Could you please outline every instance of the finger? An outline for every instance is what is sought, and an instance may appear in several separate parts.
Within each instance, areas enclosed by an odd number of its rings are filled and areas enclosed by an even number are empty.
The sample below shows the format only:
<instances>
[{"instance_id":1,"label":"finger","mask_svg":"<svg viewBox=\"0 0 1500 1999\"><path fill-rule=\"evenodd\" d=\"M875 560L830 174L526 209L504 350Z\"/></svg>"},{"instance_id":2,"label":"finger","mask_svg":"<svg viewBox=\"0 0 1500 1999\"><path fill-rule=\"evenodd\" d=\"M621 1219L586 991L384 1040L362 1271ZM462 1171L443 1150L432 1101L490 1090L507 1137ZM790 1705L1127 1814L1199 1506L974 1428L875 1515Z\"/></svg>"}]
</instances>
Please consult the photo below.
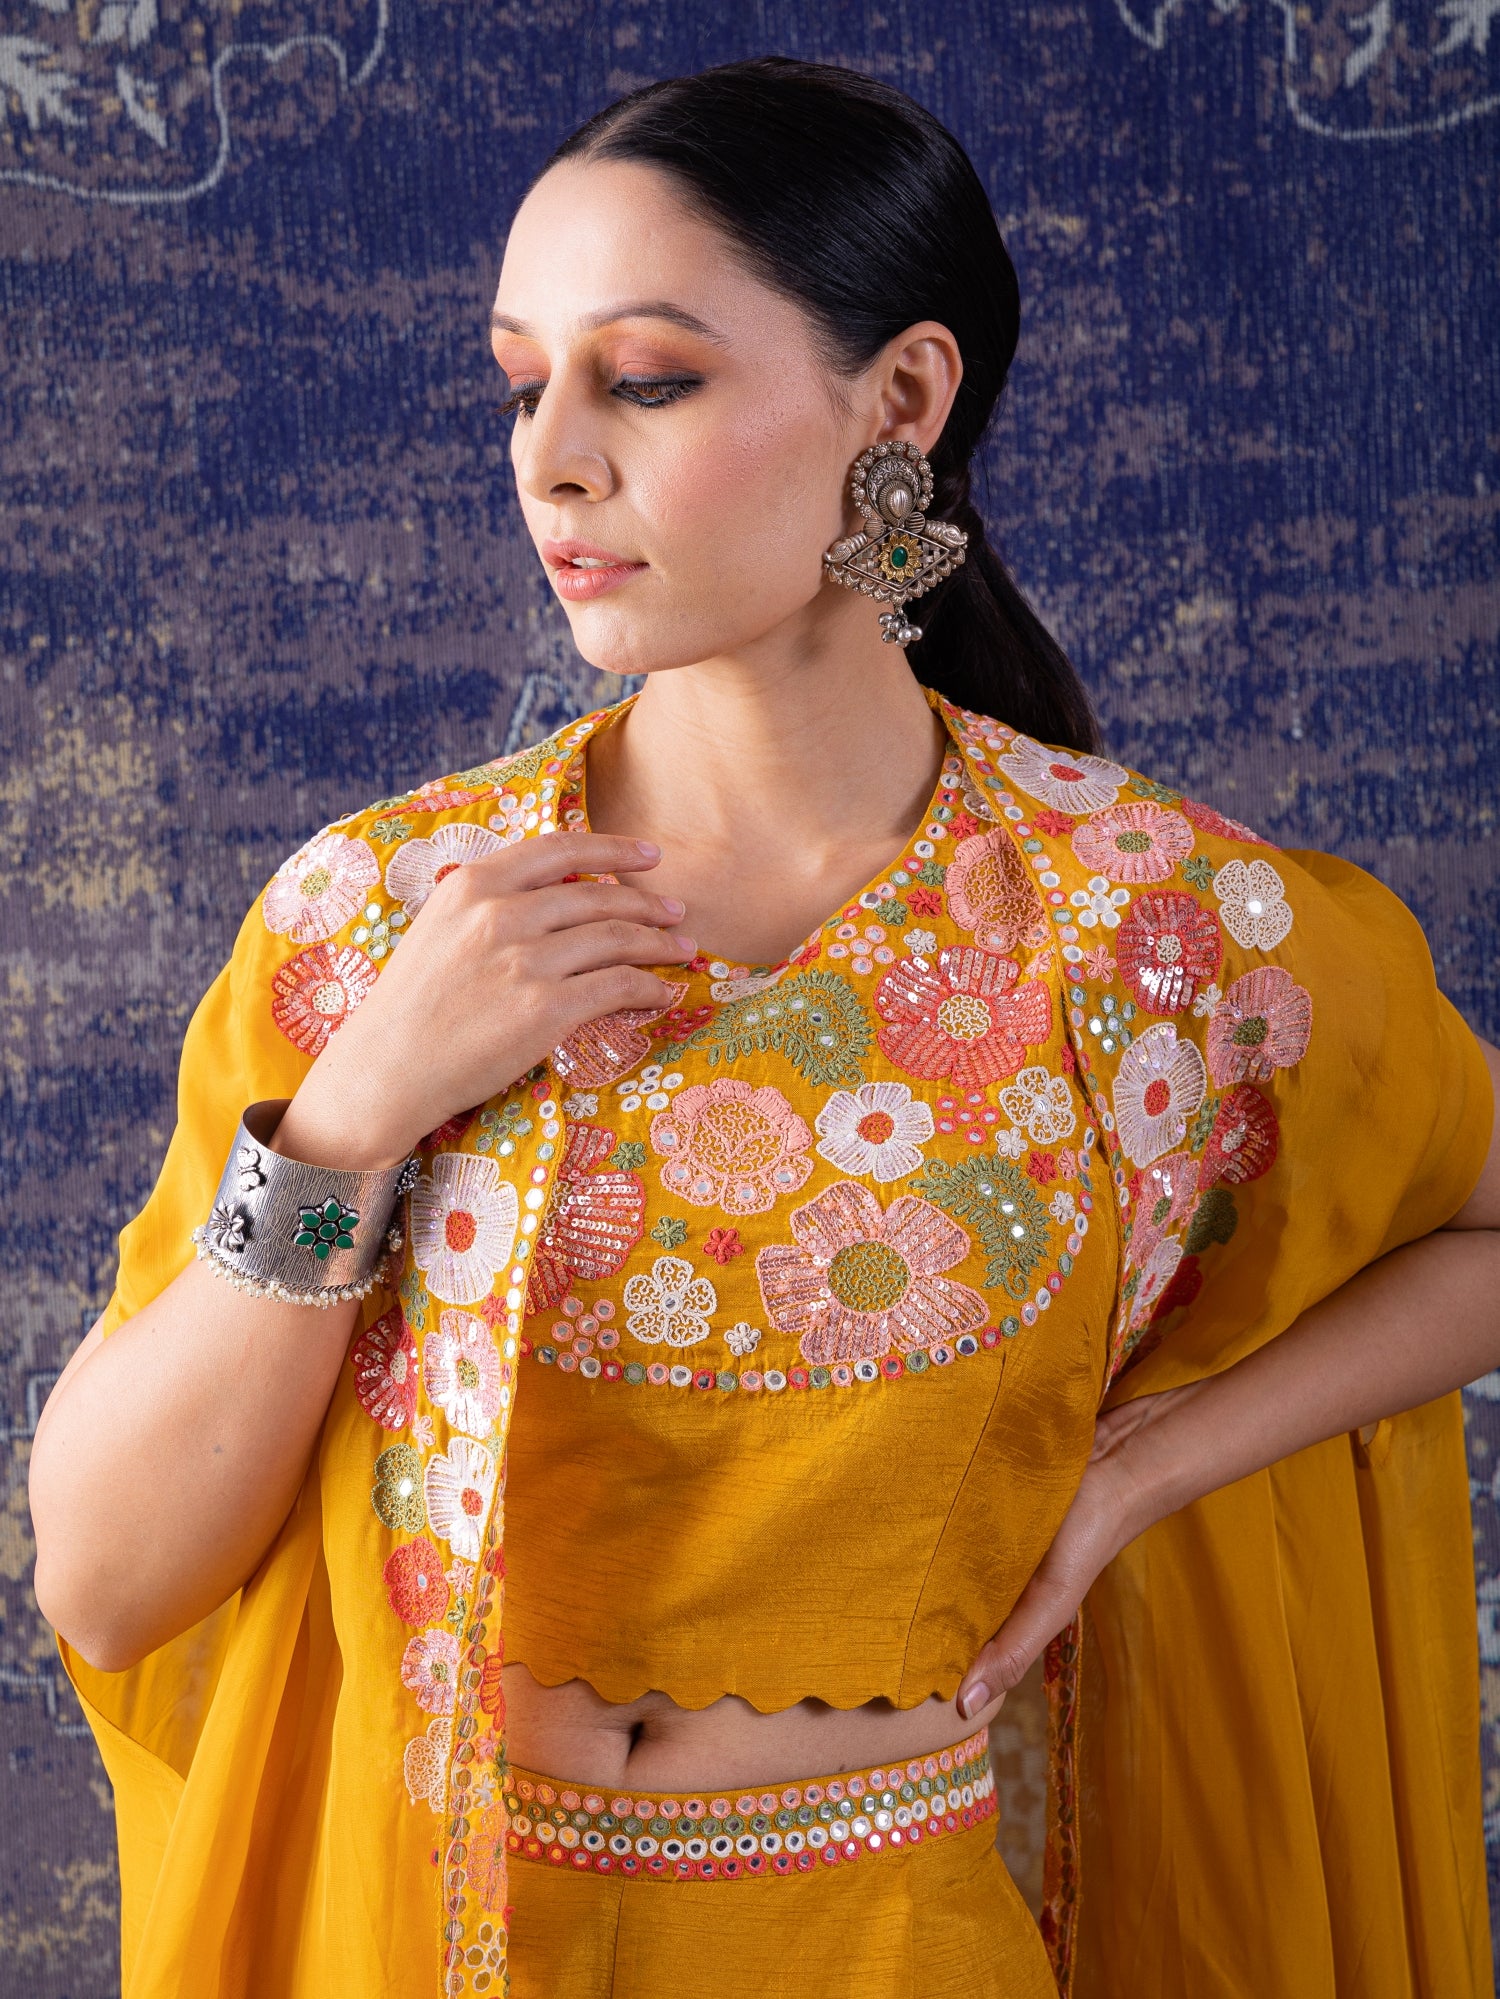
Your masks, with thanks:
<instances>
[{"instance_id":1,"label":"finger","mask_svg":"<svg viewBox=\"0 0 1500 1999\"><path fill-rule=\"evenodd\" d=\"M580 974L567 982L566 990L573 1024L558 1038L563 1039L584 1024L621 1011L663 1012L673 1001L673 990L667 983L647 970L623 964L617 964Z\"/></svg>"},{"instance_id":2,"label":"finger","mask_svg":"<svg viewBox=\"0 0 1500 1999\"><path fill-rule=\"evenodd\" d=\"M500 886L507 892L543 886L571 875L600 875L639 872L656 866L661 856L657 844L621 836L568 831L516 842L497 853L469 863L460 873L487 890Z\"/></svg>"},{"instance_id":3,"label":"finger","mask_svg":"<svg viewBox=\"0 0 1500 1999\"><path fill-rule=\"evenodd\" d=\"M595 921L620 920L668 928L680 921L685 907L679 899L660 895L637 883L611 884L589 881L579 881L543 887L529 892L527 916L535 934L574 928Z\"/></svg>"},{"instance_id":4,"label":"finger","mask_svg":"<svg viewBox=\"0 0 1500 1999\"><path fill-rule=\"evenodd\" d=\"M570 977L612 965L645 966L673 963L693 957L697 947L693 939L680 932L663 930L646 925L612 919L579 925L567 930L554 932L546 940L542 965L554 976Z\"/></svg>"}]
</instances>

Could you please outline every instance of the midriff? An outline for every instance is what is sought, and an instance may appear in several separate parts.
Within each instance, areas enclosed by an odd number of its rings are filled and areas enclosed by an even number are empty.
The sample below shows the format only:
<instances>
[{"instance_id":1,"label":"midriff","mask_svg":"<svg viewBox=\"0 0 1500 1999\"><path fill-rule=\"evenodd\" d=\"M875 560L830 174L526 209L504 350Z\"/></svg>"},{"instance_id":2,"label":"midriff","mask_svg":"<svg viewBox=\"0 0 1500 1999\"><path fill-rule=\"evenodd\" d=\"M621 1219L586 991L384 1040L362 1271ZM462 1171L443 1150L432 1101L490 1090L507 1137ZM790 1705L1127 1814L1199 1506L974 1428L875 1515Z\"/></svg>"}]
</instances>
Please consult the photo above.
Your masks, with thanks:
<instances>
[{"instance_id":1,"label":"midriff","mask_svg":"<svg viewBox=\"0 0 1500 1999\"><path fill-rule=\"evenodd\" d=\"M776 1712L762 1713L738 1696L725 1696L701 1709L686 1709L657 1691L625 1703L609 1703L582 1679L551 1687L539 1683L522 1663L505 1667L507 1751L520 1767L599 1786L629 1782L640 1789L697 1789L792 1780L922 1756L951 1746L990 1722L1001 1708L1003 1696L969 1719L961 1717L954 1702L935 1697L905 1710L881 1700L846 1710L808 1699Z\"/></svg>"}]
</instances>

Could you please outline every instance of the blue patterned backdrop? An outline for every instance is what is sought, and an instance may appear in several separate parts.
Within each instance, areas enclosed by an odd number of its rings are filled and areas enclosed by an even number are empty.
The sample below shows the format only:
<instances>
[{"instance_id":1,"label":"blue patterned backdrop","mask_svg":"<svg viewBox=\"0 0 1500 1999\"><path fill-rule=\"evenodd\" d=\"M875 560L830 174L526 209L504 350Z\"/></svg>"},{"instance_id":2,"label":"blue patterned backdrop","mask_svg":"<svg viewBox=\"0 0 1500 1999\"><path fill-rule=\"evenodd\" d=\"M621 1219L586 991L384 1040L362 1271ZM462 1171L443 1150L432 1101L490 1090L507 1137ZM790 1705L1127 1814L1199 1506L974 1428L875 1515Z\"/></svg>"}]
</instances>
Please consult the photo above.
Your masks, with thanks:
<instances>
[{"instance_id":1,"label":"blue patterned backdrop","mask_svg":"<svg viewBox=\"0 0 1500 1999\"><path fill-rule=\"evenodd\" d=\"M114 1233L146 1194L170 1128L175 1057L184 1023L265 875L314 828L347 808L530 739L614 689L577 660L521 530L483 328L508 213L534 166L582 117L637 82L768 49L847 63L904 86L950 123L976 157L1020 271L1024 341L989 469L989 511L1015 567L1089 679L1121 757L1256 824L1281 844L1329 847L1387 879L1423 918L1446 989L1479 1029L1500 1031L1495 873L1500 414L1495 226L1500 95L1500 0L911 0L911 4L585 0L0 0L0 583L3 1289L0 1330L6 1489L0 1508L0 1991L97 1999L117 1989L109 1790L32 1599L25 1463L40 1401L110 1288ZM1500 1376L1469 1394L1492 1839L1500 1851ZM1021 1844L1035 1818L1037 1742L1019 1709L1005 1767Z\"/></svg>"}]
</instances>

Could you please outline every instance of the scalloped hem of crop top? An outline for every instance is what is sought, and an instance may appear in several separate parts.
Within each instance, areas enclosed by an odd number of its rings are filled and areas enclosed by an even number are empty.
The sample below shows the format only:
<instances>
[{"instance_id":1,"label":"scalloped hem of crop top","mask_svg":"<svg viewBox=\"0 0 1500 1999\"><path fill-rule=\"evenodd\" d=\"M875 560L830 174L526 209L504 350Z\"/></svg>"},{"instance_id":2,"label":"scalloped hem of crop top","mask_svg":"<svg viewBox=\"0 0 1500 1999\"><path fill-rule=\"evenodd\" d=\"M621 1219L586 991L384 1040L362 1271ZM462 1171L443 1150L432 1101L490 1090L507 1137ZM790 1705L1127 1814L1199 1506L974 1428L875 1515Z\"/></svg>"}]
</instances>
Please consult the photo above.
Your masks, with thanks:
<instances>
[{"instance_id":1,"label":"scalloped hem of crop top","mask_svg":"<svg viewBox=\"0 0 1500 1999\"><path fill-rule=\"evenodd\" d=\"M974 1828L996 1816L997 1800L986 1731L979 1731L945 1751L901 1763L722 1794L684 1795L615 1793L512 1767L503 1793L510 1824L505 1843L514 1859L576 1871L666 1883L792 1877L828 1867L895 1854Z\"/></svg>"}]
</instances>

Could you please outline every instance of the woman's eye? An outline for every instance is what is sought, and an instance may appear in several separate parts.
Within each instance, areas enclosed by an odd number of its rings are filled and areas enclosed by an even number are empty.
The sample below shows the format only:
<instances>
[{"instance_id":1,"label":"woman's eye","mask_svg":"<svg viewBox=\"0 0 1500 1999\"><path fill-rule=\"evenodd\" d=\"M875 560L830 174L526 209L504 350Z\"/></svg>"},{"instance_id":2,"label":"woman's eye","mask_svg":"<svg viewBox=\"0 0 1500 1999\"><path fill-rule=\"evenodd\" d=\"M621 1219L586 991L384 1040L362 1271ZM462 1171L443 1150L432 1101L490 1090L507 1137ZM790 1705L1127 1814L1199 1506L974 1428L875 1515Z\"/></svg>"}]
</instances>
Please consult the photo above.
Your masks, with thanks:
<instances>
[{"instance_id":1,"label":"woman's eye","mask_svg":"<svg viewBox=\"0 0 1500 1999\"><path fill-rule=\"evenodd\" d=\"M642 407L660 407L677 400L699 386L698 378L639 378L623 377L616 383L613 393Z\"/></svg>"},{"instance_id":2,"label":"woman's eye","mask_svg":"<svg viewBox=\"0 0 1500 1999\"><path fill-rule=\"evenodd\" d=\"M499 414L506 415L517 413L529 418L536 414L536 406L544 385L539 384L525 384L515 387L499 406Z\"/></svg>"}]
</instances>

